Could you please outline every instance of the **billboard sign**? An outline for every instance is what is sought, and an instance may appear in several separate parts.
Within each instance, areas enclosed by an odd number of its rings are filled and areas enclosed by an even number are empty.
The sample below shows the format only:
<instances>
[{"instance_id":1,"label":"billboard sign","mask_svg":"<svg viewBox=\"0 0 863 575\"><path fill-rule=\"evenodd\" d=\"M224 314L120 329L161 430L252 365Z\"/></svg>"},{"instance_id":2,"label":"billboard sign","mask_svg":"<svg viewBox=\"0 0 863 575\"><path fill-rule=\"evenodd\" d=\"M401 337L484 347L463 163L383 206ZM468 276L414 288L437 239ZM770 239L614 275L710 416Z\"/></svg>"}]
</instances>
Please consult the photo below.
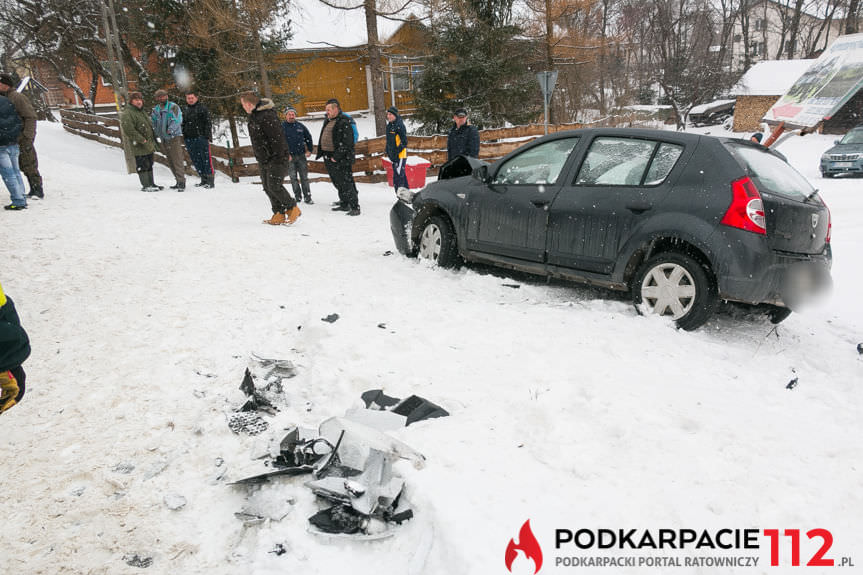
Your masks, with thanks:
<instances>
[{"instance_id":1,"label":"billboard sign","mask_svg":"<svg viewBox=\"0 0 863 575\"><path fill-rule=\"evenodd\" d=\"M838 37L831 45L769 110L763 119L773 123L784 122L791 127L813 127L823 120L830 118L863 87L863 33Z\"/></svg>"}]
</instances>

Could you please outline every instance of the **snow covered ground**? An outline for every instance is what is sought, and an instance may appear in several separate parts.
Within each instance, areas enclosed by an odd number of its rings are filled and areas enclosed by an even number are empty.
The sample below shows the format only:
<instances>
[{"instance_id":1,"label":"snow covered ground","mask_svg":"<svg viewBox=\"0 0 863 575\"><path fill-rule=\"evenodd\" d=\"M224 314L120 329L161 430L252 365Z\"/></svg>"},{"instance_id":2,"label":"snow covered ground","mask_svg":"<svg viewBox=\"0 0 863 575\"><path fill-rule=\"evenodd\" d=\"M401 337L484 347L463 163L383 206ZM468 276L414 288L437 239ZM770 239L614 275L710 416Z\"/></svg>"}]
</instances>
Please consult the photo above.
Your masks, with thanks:
<instances>
[{"instance_id":1,"label":"snow covered ground","mask_svg":"<svg viewBox=\"0 0 863 575\"><path fill-rule=\"evenodd\" d=\"M679 332L656 318L638 316L627 300L588 288L538 283L471 270L445 271L394 254L387 215L394 196L384 185L359 185L363 216L354 219L328 210L336 192L326 182L312 185L314 200L294 227L261 226L269 206L259 185L219 178L213 191L140 193L136 176L122 174L121 152L65 133L57 124L40 123L37 142L47 198L23 212L1 212L0 277L32 339L27 397L0 419L0 574L180 574L505 574L504 551L527 518L544 552L543 573L568 571L554 563L561 556L681 556L681 551L625 552L555 548L555 529L829 529L835 538L827 557L863 563L863 446L863 358L854 347L863 339L860 257L863 246L863 187L860 180L820 180L816 161L834 138L815 135L787 140L779 148L815 184L832 209L835 289L830 300L777 326L733 307L694 333ZM396 465L416 515L388 540L369 542L322 538L306 531L317 504L301 478L281 479L261 488L261 497L294 501L292 512L282 521L247 528L235 517L251 490L224 484L245 475L268 438L232 434L225 415L240 399L239 385L250 353L293 360L300 370L287 389L291 405L270 422L273 433L291 424L315 427L324 419L361 405L360 392L378 387L397 397L419 394L450 410L450 417L419 422L396 435L427 457L421 469L404 460ZM672 569L678 573L787 573L769 566L769 543L764 536L755 552L685 551L686 555L757 555L759 567ZM577 570L581 573L660 573L668 570L627 567ZM534 573L533 563L520 555L511 572ZM188 505L173 512L164 503L173 494L185 497ZM803 536L803 563L821 544ZM147 569L126 565L134 554L153 559ZM157 166L156 182L172 184L167 168ZM789 539L782 538L782 565L789 565ZM341 315L335 324L320 321L331 312Z\"/></svg>"}]
</instances>

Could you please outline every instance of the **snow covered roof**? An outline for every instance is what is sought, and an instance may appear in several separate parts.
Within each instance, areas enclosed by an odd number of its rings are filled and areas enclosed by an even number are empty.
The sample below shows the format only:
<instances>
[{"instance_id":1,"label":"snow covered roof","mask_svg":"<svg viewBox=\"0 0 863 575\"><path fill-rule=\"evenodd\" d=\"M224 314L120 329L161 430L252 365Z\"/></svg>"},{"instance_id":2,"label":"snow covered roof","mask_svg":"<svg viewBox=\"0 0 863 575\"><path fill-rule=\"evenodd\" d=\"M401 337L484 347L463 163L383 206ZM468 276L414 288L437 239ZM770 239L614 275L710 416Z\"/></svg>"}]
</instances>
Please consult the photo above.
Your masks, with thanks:
<instances>
[{"instance_id":1,"label":"snow covered roof","mask_svg":"<svg viewBox=\"0 0 863 575\"><path fill-rule=\"evenodd\" d=\"M774 60L761 62L750 68L732 89L731 94L737 96L777 96L785 94L799 77L814 63L816 59L797 59L793 60Z\"/></svg>"},{"instance_id":2,"label":"snow covered roof","mask_svg":"<svg viewBox=\"0 0 863 575\"><path fill-rule=\"evenodd\" d=\"M288 9L293 36L288 44L289 49L301 50L314 48L339 47L355 47L367 44L367 33L362 0L342 0L341 3L347 6L360 6L352 10L342 10L330 7L317 0L307 0L303 2L291 2ZM384 41L393 35L404 22L400 20L394 20L378 17L377 21L379 41ZM412 13L419 16L423 14L422 8L411 1L398 17L406 20Z\"/></svg>"}]
</instances>

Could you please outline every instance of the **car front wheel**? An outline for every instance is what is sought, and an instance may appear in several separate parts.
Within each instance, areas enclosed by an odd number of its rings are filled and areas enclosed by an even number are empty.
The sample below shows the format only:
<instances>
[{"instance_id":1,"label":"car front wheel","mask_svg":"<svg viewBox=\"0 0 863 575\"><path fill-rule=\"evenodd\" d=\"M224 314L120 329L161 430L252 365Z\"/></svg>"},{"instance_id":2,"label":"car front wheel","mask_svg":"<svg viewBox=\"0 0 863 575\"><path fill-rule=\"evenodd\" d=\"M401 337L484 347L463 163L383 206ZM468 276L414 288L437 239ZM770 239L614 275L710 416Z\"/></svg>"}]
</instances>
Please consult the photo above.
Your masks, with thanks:
<instances>
[{"instance_id":1,"label":"car front wheel","mask_svg":"<svg viewBox=\"0 0 863 575\"><path fill-rule=\"evenodd\" d=\"M642 265L632 284L632 292L633 300L640 313L654 313L675 321L678 327L688 331L696 329L707 321L714 311L717 301L716 288L706 268L694 259L681 253L665 252L652 257Z\"/></svg>"},{"instance_id":2,"label":"car front wheel","mask_svg":"<svg viewBox=\"0 0 863 575\"><path fill-rule=\"evenodd\" d=\"M459 261L455 231L451 222L446 217L437 215L430 218L425 224L420 234L418 244L418 253L419 257L430 260L441 267L447 268L456 267Z\"/></svg>"}]
</instances>

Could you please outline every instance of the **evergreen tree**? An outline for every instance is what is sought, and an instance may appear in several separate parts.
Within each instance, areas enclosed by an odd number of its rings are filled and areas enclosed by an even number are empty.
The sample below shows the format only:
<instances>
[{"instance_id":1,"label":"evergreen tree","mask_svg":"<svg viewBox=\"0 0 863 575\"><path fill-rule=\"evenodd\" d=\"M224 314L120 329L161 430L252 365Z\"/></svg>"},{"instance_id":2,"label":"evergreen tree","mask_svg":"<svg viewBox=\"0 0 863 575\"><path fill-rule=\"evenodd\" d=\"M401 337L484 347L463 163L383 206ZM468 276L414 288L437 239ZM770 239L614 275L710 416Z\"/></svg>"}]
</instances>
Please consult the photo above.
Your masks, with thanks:
<instances>
[{"instance_id":1,"label":"evergreen tree","mask_svg":"<svg viewBox=\"0 0 863 575\"><path fill-rule=\"evenodd\" d=\"M424 133L442 133L450 127L453 109L460 107L468 109L472 123L479 128L499 127L506 123L521 124L537 119L541 109L541 94L531 66L537 54L535 46L528 40L521 38L522 29L512 23L511 12L512 1L506 0L466 0L455 4L436 19L432 27L432 46L415 97L417 111L414 117L423 124L420 131Z\"/></svg>"}]
</instances>

